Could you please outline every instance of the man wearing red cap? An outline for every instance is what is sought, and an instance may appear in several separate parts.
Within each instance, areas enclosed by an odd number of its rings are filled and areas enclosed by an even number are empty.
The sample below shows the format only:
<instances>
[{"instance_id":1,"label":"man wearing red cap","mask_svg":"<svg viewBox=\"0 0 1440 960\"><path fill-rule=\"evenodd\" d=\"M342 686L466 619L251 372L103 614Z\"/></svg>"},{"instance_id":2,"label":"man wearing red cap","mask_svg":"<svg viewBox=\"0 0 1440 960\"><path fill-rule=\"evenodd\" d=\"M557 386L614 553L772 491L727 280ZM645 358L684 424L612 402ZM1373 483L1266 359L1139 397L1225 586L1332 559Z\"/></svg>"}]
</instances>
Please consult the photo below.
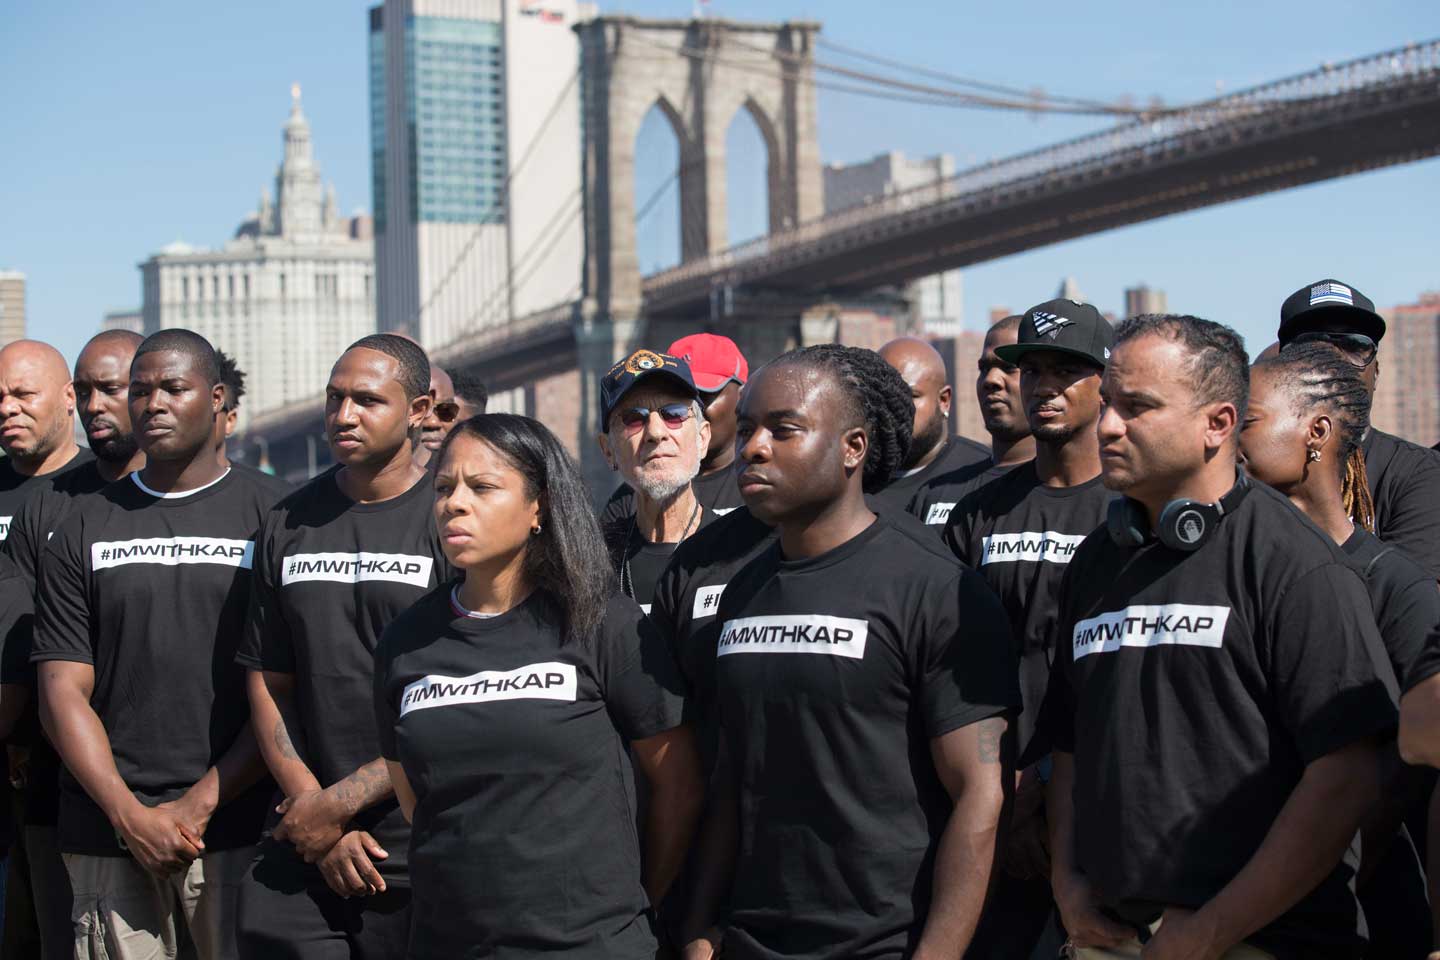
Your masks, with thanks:
<instances>
[{"instance_id":1,"label":"man wearing red cap","mask_svg":"<svg viewBox=\"0 0 1440 960\"><path fill-rule=\"evenodd\" d=\"M734 474L735 458L736 407L740 390L748 378L748 364L736 344L725 336L701 333L679 338L667 349L666 354L687 359L711 431L708 447L703 457L699 474L692 482L693 493L707 513L722 516L743 505ZM601 526L623 522L635 512L633 490L622 482L601 512Z\"/></svg>"}]
</instances>

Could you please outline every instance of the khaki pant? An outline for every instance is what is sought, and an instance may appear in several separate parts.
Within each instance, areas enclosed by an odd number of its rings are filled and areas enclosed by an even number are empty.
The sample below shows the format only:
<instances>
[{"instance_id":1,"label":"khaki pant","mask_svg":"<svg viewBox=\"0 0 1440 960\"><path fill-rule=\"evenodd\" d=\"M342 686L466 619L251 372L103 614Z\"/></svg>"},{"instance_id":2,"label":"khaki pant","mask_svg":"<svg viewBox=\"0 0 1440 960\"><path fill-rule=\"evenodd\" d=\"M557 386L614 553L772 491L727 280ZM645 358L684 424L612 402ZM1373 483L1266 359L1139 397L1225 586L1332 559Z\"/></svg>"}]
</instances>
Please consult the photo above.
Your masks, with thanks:
<instances>
[{"instance_id":1,"label":"khaki pant","mask_svg":"<svg viewBox=\"0 0 1440 960\"><path fill-rule=\"evenodd\" d=\"M1142 954L1142 946L1137 939L1113 948L1079 947L1067 946L1067 956L1080 960L1138 960ZM1274 960L1273 956L1269 953L1247 944L1242 943L1221 954L1221 960ZM1160 920L1150 927L1152 933L1160 927Z\"/></svg>"},{"instance_id":2,"label":"khaki pant","mask_svg":"<svg viewBox=\"0 0 1440 960\"><path fill-rule=\"evenodd\" d=\"M235 850L207 853L192 863L187 871L162 878L150 874L128 856L63 855L73 890L74 958L82 960L234 960L236 954L236 903L242 879L255 852L253 846Z\"/></svg>"}]
</instances>

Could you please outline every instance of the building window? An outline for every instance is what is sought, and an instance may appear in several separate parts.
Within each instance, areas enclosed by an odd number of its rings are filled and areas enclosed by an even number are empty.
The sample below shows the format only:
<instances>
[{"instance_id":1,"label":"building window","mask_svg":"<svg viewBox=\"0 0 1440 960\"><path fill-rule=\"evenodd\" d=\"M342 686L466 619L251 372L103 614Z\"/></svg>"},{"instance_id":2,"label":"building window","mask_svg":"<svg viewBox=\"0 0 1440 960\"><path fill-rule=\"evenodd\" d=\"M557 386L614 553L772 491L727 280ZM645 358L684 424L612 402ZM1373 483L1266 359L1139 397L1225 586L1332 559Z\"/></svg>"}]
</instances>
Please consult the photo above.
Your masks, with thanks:
<instances>
[{"instance_id":1,"label":"building window","mask_svg":"<svg viewBox=\"0 0 1440 960\"><path fill-rule=\"evenodd\" d=\"M228 277L228 299L232 301L235 299L235 280L233 274Z\"/></svg>"},{"instance_id":2,"label":"building window","mask_svg":"<svg viewBox=\"0 0 1440 960\"><path fill-rule=\"evenodd\" d=\"M251 293L250 284L250 276L247 274L242 277L243 291L243 296L247 301L250 297Z\"/></svg>"},{"instance_id":3,"label":"building window","mask_svg":"<svg viewBox=\"0 0 1440 960\"><path fill-rule=\"evenodd\" d=\"M188 301L190 297L190 287L189 278L182 278L181 281L182 300Z\"/></svg>"},{"instance_id":4,"label":"building window","mask_svg":"<svg viewBox=\"0 0 1440 960\"><path fill-rule=\"evenodd\" d=\"M281 299L286 298L286 276L283 272L279 274L279 291Z\"/></svg>"}]
</instances>

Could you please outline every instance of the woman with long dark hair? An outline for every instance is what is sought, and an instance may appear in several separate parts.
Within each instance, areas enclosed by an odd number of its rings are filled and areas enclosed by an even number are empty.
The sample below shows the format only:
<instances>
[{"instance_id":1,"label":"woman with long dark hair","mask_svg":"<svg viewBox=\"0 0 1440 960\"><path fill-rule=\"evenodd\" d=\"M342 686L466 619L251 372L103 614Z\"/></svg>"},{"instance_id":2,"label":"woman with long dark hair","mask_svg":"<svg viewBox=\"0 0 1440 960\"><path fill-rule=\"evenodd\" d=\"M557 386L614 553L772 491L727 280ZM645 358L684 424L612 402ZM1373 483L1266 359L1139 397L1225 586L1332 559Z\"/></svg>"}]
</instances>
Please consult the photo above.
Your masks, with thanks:
<instances>
[{"instance_id":1,"label":"woman with long dark hair","mask_svg":"<svg viewBox=\"0 0 1440 960\"><path fill-rule=\"evenodd\" d=\"M1341 547L1364 579L1397 685L1404 691L1413 686L1416 665L1431 630L1440 624L1440 596L1428 574L1397 548L1375 537L1375 510L1369 494L1362 441L1369 426L1370 394L1363 381L1363 369L1327 343L1302 341L1252 366L1249 405L1240 442L1248 474L1280 491ZM1394 741L1382 753L1386 761L1385 800L1364 826L1357 892L1366 915L1373 956L1423 956L1431 948L1431 923L1426 908L1425 881L1402 821L1423 824L1428 777L1401 764Z\"/></svg>"},{"instance_id":2,"label":"woman with long dark hair","mask_svg":"<svg viewBox=\"0 0 1440 960\"><path fill-rule=\"evenodd\" d=\"M445 553L463 577L432 592L387 627L377 652L375 707L383 750L402 809L413 824L410 857L414 910L410 958L459 958L547 956L653 958L658 948L648 903L658 902L681 865L701 803L700 777L689 730L681 724L680 682L671 655L633 602L621 596L579 471L549 429L529 418L493 413L457 425L437 454L435 517ZM636 831L628 745L650 790L643 859Z\"/></svg>"}]
</instances>

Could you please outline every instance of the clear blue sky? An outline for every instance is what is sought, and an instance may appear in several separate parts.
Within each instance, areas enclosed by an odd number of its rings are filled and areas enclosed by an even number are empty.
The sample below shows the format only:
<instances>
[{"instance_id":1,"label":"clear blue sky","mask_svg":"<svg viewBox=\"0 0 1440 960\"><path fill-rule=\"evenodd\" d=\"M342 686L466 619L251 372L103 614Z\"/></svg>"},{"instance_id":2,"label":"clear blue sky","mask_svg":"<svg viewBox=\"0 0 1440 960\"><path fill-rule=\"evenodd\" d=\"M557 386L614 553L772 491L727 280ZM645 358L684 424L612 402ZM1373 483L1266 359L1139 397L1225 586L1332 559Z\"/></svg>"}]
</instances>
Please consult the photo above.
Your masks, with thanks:
<instances>
[{"instance_id":1,"label":"clear blue sky","mask_svg":"<svg viewBox=\"0 0 1440 960\"><path fill-rule=\"evenodd\" d=\"M107 310L140 304L139 262L172 239L216 247L229 237L274 175L292 82L301 82L320 163L346 211L370 207L365 2L258 0L226 5L160 0L139 4L33 2L8 5L0 40L0 90L6 90L0 162L0 266L28 274L31 335L53 341L71 359ZM955 0L825 0L712 0L713 15L760 19L813 18L824 22L824 36L839 43L963 75L1071 95L1184 103L1364 54L1440 36L1440 3L1374 0L1362 6L1339 0L1212 0L1203 4L1050 0L998 4ZM1268 341L1282 297L1307 282L1330 274L1349 280L1384 306L1440 286L1440 160L1432 160L1150 222L966 269L967 320L978 328L992 304L1021 308L1049 297L1066 274L1102 309L1119 309L1123 287L1143 281L1169 292L1171 306L1236 325L1257 350ZM912 155L951 152L963 166L1089 132L1104 121L911 107L822 93L819 107L823 159L833 162L857 161L894 148ZM755 231L764 217L763 162L755 132L741 124L732 130L731 215L736 235ZM668 146L652 127L641 135L652 162L638 176L642 198L669 175ZM687 17L691 0L628 0L602 4L603 11ZM641 260L663 259L666 222L675 212L662 201L643 226Z\"/></svg>"}]
</instances>

